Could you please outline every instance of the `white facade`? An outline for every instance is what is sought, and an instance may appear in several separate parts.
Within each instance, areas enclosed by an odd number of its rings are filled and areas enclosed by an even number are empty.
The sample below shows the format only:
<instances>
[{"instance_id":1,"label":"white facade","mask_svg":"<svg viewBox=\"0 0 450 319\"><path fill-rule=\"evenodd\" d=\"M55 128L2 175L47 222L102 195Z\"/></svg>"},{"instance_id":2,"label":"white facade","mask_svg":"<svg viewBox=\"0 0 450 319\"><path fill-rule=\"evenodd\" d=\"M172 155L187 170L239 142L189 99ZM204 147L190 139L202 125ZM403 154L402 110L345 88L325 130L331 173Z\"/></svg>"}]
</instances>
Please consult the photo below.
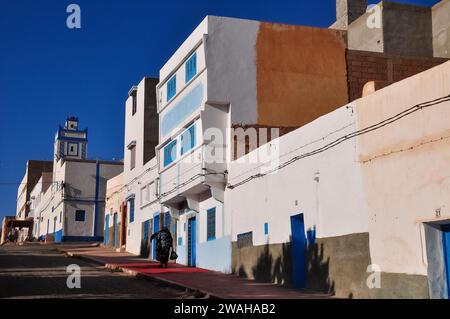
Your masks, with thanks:
<instances>
[{"instance_id":1,"label":"white facade","mask_svg":"<svg viewBox=\"0 0 450 319\"><path fill-rule=\"evenodd\" d=\"M240 159L231 163L228 183L230 187L237 186L226 191L226 211L232 220L231 224L233 241L237 241L237 234L253 231L253 245L263 245L269 243L284 243L290 241L290 216L302 213L305 215L305 230L315 230L317 238L338 236L355 233L368 232L367 208L363 191L362 169L357 162L357 147L355 138L324 152L299 160L266 176L254 179L241 185L239 183L271 166L271 164L259 161L254 162L251 158L260 158L259 153L270 147L279 148L279 157L273 167L287 162L294 158L320 148L335 140L356 130L356 115L350 105L341 108L314 121L263 146ZM268 235L264 233L264 223L268 223Z\"/></svg>"},{"instance_id":2,"label":"white facade","mask_svg":"<svg viewBox=\"0 0 450 319\"><path fill-rule=\"evenodd\" d=\"M43 172L41 177L33 189L30 194L30 212L29 216L32 217L34 222L33 227L33 238L39 238L41 231L40 232L41 222L41 214L40 214L42 206L41 205L44 194L49 187L50 189L52 182L52 172Z\"/></svg>"},{"instance_id":3,"label":"white facade","mask_svg":"<svg viewBox=\"0 0 450 319\"><path fill-rule=\"evenodd\" d=\"M141 254L143 235L143 223L153 219L153 217L161 212L161 207L157 200L158 174L157 161L155 157L146 162L144 154L153 150L155 145L144 143L145 135L145 112L156 113L156 106L154 102L157 96L154 94L146 101L150 92L154 93L155 87L152 83L144 78L136 87L133 87L125 104L125 128L124 173L124 197L126 201L127 230L126 239L126 250L135 254ZM157 121L150 123L150 125L157 125ZM135 103L132 99L136 99Z\"/></svg>"},{"instance_id":4,"label":"white facade","mask_svg":"<svg viewBox=\"0 0 450 319\"><path fill-rule=\"evenodd\" d=\"M362 136L352 134L419 103L448 95L450 70L448 63L397 83L356 101L343 106L281 137L277 138L236 160L231 161L231 125L257 123L256 74L254 47L258 31L258 22L208 16L178 49L160 71L160 81L156 87L159 127L156 157L145 163L141 160L143 152L142 132L144 117L140 112L145 89L142 81L136 89L137 109L133 112L133 95L126 101L125 164L125 183L128 219L127 250L138 255L148 242L148 237L166 223L166 214L171 213L170 229L174 235L179 263L224 272L252 272L255 278L267 271L272 281L285 282L290 263L297 258L293 238L299 235L294 229L294 219L301 215L304 256L308 255L308 267L321 267L325 289L335 289L339 296L372 297L395 296L405 286L403 297L444 296L442 275L434 275L442 269L442 246L429 248L432 236L427 234L426 226L432 225L443 232L442 225L450 224L447 209L448 203L446 138L448 131L447 101L434 112L426 110L399 123ZM385 278L383 289L371 291L366 283L369 267L379 267ZM408 148L421 148L423 143L434 143L428 152L413 151ZM439 266L429 266L437 255L441 258ZM292 269L295 278L299 269Z\"/></svg>"},{"instance_id":5,"label":"white facade","mask_svg":"<svg viewBox=\"0 0 450 319\"><path fill-rule=\"evenodd\" d=\"M32 211L35 221L34 236L42 240L50 235L55 242L68 241L103 241L104 229L104 217L106 185L107 180L123 172L123 163L94 160L87 160L87 130L78 131L78 119L70 117L63 128L60 127L55 137L54 152L53 172L43 173L41 178L33 190L31 198Z\"/></svg>"}]
</instances>

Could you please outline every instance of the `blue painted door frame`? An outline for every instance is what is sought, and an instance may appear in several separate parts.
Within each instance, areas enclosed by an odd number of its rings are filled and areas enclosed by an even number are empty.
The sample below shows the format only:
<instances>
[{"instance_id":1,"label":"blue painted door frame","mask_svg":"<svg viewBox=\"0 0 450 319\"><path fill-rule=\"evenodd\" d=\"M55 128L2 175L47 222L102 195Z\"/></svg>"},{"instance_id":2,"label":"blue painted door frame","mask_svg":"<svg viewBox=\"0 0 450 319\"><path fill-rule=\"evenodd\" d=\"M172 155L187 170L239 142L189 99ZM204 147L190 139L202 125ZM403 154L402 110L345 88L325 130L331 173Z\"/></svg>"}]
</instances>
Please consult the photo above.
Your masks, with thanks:
<instances>
[{"instance_id":1,"label":"blue painted door frame","mask_svg":"<svg viewBox=\"0 0 450 319\"><path fill-rule=\"evenodd\" d=\"M196 267L196 219L195 217L188 219L188 265L192 267Z\"/></svg>"},{"instance_id":2,"label":"blue painted door frame","mask_svg":"<svg viewBox=\"0 0 450 319\"><path fill-rule=\"evenodd\" d=\"M107 214L105 218L105 229L104 244L106 244L107 245L109 241L109 214Z\"/></svg>"},{"instance_id":3,"label":"blue painted door frame","mask_svg":"<svg viewBox=\"0 0 450 319\"><path fill-rule=\"evenodd\" d=\"M445 260L446 270L447 285L448 297L450 300L450 225L448 225L444 227L443 232L443 244Z\"/></svg>"},{"instance_id":4,"label":"blue painted door frame","mask_svg":"<svg viewBox=\"0 0 450 319\"><path fill-rule=\"evenodd\" d=\"M160 229L159 224L159 213L158 213L154 215L153 220L153 233L154 233L158 232ZM155 260L156 260L156 240L153 240L152 245L152 259Z\"/></svg>"},{"instance_id":5,"label":"blue painted door frame","mask_svg":"<svg viewBox=\"0 0 450 319\"><path fill-rule=\"evenodd\" d=\"M118 214L116 213L114 213L113 218L113 243L114 247L118 247Z\"/></svg>"},{"instance_id":6,"label":"blue painted door frame","mask_svg":"<svg viewBox=\"0 0 450 319\"><path fill-rule=\"evenodd\" d=\"M306 288L306 240L304 222L304 218L303 214L299 214L291 217L291 231L292 235L291 244L292 253L293 271L293 283L294 287L298 289L302 289Z\"/></svg>"}]
</instances>

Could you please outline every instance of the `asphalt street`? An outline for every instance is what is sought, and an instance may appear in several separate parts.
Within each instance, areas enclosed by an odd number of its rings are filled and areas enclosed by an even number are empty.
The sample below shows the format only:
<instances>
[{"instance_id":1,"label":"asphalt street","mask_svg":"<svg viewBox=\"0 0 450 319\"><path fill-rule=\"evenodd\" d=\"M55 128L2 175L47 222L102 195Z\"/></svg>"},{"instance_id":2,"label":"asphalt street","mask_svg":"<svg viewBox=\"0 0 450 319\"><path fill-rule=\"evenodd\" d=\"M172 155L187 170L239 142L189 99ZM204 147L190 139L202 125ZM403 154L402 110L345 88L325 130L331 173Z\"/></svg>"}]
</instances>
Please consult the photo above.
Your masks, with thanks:
<instances>
[{"instance_id":1,"label":"asphalt street","mask_svg":"<svg viewBox=\"0 0 450 319\"><path fill-rule=\"evenodd\" d=\"M129 298L190 298L185 292L162 284L135 278L120 272L111 272L100 267L75 258L67 257L50 246L31 244L19 246L9 244L0 247L0 298ZM67 284L68 277L75 274L66 270L69 265L78 265L80 270L80 288L69 288ZM69 279L69 283L77 283L73 276Z\"/></svg>"}]
</instances>

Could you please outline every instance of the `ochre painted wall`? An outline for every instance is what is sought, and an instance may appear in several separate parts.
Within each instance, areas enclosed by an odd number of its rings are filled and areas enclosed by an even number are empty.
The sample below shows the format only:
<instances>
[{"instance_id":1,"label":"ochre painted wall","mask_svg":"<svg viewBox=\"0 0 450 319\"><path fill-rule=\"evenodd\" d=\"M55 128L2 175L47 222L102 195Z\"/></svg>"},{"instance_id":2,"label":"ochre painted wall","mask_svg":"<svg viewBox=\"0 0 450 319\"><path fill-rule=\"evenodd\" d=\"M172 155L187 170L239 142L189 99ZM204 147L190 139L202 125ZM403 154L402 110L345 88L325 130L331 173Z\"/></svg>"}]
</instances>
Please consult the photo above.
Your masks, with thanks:
<instances>
[{"instance_id":1,"label":"ochre painted wall","mask_svg":"<svg viewBox=\"0 0 450 319\"><path fill-rule=\"evenodd\" d=\"M301 126L347 103L348 99L348 92L346 76L346 61L345 57L346 39L346 33L342 31L299 26L291 26L261 22L256 45L257 85L258 117L258 124L273 126Z\"/></svg>"}]
</instances>

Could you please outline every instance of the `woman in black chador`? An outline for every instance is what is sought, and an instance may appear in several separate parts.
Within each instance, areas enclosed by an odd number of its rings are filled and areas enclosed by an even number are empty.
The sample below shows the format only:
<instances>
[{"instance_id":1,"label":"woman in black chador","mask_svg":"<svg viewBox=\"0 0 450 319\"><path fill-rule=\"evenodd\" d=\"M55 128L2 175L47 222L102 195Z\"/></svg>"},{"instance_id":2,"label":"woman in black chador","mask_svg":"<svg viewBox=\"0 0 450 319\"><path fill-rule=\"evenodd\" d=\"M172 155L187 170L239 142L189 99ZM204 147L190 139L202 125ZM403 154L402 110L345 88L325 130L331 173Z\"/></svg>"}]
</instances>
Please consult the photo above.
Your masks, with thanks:
<instances>
[{"instance_id":1,"label":"woman in black chador","mask_svg":"<svg viewBox=\"0 0 450 319\"><path fill-rule=\"evenodd\" d=\"M156 241L156 260L157 260L161 263L161 267L167 267L169 258L170 258L170 251L173 245L173 243L172 236L170 232L167 228L164 228L159 231L155 233L151 236L151 240L155 239Z\"/></svg>"}]
</instances>

